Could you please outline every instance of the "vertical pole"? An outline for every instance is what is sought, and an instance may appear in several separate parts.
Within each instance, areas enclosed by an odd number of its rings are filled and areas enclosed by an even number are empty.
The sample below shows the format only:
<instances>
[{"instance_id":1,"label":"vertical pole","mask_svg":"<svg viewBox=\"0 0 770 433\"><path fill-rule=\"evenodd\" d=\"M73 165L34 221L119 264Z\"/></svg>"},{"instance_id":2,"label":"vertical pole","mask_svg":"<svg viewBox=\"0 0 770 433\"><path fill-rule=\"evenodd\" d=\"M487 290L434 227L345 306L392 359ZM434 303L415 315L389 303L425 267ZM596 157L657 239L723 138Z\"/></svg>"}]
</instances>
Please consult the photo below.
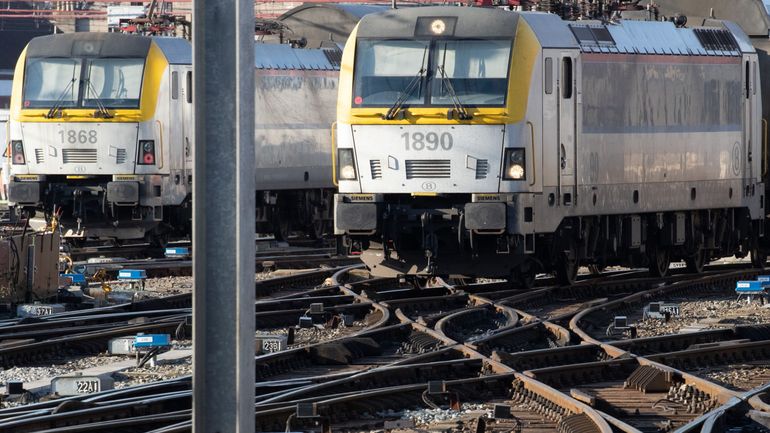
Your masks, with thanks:
<instances>
[{"instance_id":1,"label":"vertical pole","mask_svg":"<svg viewBox=\"0 0 770 433\"><path fill-rule=\"evenodd\" d=\"M194 0L193 57L194 92L193 254L194 290L193 306L194 316L193 327L194 347L193 370L193 431L197 433L254 433L254 373L255 221L254 84L254 21L253 0Z\"/></svg>"}]
</instances>

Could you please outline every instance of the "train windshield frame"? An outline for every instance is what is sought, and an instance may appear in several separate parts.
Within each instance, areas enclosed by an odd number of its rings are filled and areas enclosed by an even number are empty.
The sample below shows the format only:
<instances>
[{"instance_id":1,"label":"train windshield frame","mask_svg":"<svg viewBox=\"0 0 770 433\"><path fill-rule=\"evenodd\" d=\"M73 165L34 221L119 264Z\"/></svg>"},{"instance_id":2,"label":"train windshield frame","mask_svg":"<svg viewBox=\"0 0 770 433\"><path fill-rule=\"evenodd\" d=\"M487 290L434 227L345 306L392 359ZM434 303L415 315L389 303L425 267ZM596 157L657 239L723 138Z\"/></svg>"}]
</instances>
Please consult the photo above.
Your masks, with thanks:
<instances>
[{"instance_id":1,"label":"train windshield frame","mask_svg":"<svg viewBox=\"0 0 770 433\"><path fill-rule=\"evenodd\" d=\"M145 67L145 58L136 57L116 58L53 58L33 57L26 60L23 90L23 108L50 108L57 105L63 108L97 108L101 105L106 108L139 108Z\"/></svg>"},{"instance_id":2,"label":"train windshield frame","mask_svg":"<svg viewBox=\"0 0 770 433\"><path fill-rule=\"evenodd\" d=\"M362 38L357 40L353 85L353 106L360 108L390 106L400 98L404 98L403 106L418 107L452 107L454 95L464 106L483 107L503 107L506 102L513 40L509 39L470 39L466 38L438 39L384 39Z\"/></svg>"}]
</instances>

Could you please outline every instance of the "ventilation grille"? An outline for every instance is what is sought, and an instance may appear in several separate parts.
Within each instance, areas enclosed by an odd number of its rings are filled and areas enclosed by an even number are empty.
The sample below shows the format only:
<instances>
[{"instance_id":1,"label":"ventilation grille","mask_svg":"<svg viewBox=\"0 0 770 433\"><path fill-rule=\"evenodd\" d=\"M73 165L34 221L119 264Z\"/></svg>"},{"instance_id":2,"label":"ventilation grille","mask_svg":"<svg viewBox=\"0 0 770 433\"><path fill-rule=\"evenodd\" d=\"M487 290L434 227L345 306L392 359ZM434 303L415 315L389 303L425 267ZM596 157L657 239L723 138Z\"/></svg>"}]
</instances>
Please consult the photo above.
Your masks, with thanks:
<instances>
[{"instance_id":1,"label":"ventilation grille","mask_svg":"<svg viewBox=\"0 0 770 433\"><path fill-rule=\"evenodd\" d=\"M333 66L338 67L341 65L342 51L338 49L323 49L322 51L324 55L325 55L327 59Z\"/></svg>"},{"instance_id":2,"label":"ventilation grille","mask_svg":"<svg viewBox=\"0 0 770 433\"><path fill-rule=\"evenodd\" d=\"M117 149L116 163L118 164L122 164L126 162L126 150L121 148Z\"/></svg>"},{"instance_id":3,"label":"ventilation grille","mask_svg":"<svg viewBox=\"0 0 770 433\"><path fill-rule=\"evenodd\" d=\"M593 27L574 25L569 26L574 35L582 45L608 45L613 46L616 44L610 32L605 26L597 27Z\"/></svg>"},{"instance_id":4,"label":"ventilation grille","mask_svg":"<svg viewBox=\"0 0 770 433\"><path fill-rule=\"evenodd\" d=\"M422 179L445 178L450 178L451 173L450 160L406 160L406 179Z\"/></svg>"},{"instance_id":5,"label":"ventilation grille","mask_svg":"<svg viewBox=\"0 0 770 433\"><path fill-rule=\"evenodd\" d=\"M738 46L736 41L733 36L729 31L720 29L694 29L695 34L705 50L726 51L738 51Z\"/></svg>"},{"instance_id":6,"label":"ventilation grille","mask_svg":"<svg viewBox=\"0 0 770 433\"><path fill-rule=\"evenodd\" d=\"M63 149L62 151L64 163L97 163L97 149Z\"/></svg>"},{"instance_id":7,"label":"ventilation grille","mask_svg":"<svg viewBox=\"0 0 770 433\"><path fill-rule=\"evenodd\" d=\"M37 164L42 164L44 161L44 153L43 149L39 148L38 148L36 149L35 150L35 159Z\"/></svg>"},{"instance_id":8,"label":"ventilation grille","mask_svg":"<svg viewBox=\"0 0 770 433\"><path fill-rule=\"evenodd\" d=\"M371 176L372 179L378 179L382 178L381 160L370 160L370 164Z\"/></svg>"},{"instance_id":9,"label":"ventilation grille","mask_svg":"<svg viewBox=\"0 0 770 433\"><path fill-rule=\"evenodd\" d=\"M487 178L489 167L488 160L484 159L485 160L477 160L476 164L475 179L483 179Z\"/></svg>"}]
</instances>

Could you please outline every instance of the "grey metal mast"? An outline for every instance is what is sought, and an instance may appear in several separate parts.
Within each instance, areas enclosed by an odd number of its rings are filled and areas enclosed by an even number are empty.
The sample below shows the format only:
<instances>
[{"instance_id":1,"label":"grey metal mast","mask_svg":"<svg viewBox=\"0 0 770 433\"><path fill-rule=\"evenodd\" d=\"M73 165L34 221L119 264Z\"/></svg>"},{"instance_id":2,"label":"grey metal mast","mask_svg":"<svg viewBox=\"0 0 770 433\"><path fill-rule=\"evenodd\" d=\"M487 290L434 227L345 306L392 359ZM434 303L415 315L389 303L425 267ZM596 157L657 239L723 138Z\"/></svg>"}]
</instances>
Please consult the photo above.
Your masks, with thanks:
<instances>
[{"instance_id":1,"label":"grey metal mast","mask_svg":"<svg viewBox=\"0 0 770 433\"><path fill-rule=\"evenodd\" d=\"M254 355L255 240L254 68L254 13L252 0L194 0L193 56L194 78L193 96L195 122L193 192L193 266L194 286L193 431L199 433L252 433L254 429Z\"/></svg>"}]
</instances>

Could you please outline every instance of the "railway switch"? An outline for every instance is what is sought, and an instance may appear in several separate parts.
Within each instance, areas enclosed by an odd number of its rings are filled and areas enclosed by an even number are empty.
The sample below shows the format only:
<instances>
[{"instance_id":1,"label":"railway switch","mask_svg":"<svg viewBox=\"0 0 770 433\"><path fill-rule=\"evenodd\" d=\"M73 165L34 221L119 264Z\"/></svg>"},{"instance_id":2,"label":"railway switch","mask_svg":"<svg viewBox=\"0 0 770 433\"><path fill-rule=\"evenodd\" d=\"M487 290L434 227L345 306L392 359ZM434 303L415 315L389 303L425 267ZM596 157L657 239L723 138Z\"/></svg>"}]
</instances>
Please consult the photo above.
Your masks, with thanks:
<instances>
[{"instance_id":1,"label":"railway switch","mask_svg":"<svg viewBox=\"0 0 770 433\"><path fill-rule=\"evenodd\" d=\"M429 381L428 384L428 394L441 394L446 393L446 385L444 381Z\"/></svg>"},{"instance_id":2,"label":"railway switch","mask_svg":"<svg viewBox=\"0 0 770 433\"><path fill-rule=\"evenodd\" d=\"M74 286L79 286L83 288L87 286L87 281L85 275L78 273L64 273L59 276L69 280L69 284L67 285Z\"/></svg>"},{"instance_id":3,"label":"railway switch","mask_svg":"<svg viewBox=\"0 0 770 433\"><path fill-rule=\"evenodd\" d=\"M297 403L296 414L297 419L307 418L317 418L318 416L316 403L307 403L303 402L301 403Z\"/></svg>"},{"instance_id":4,"label":"railway switch","mask_svg":"<svg viewBox=\"0 0 770 433\"><path fill-rule=\"evenodd\" d=\"M171 345L171 339L169 334L137 334L134 340L134 346L136 353L137 365L142 366L145 362L149 361L151 367L155 367L157 360L157 355L162 350L168 349Z\"/></svg>"},{"instance_id":5,"label":"railway switch","mask_svg":"<svg viewBox=\"0 0 770 433\"><path fill-rule=\"evenodd\" d=\"M628 333L632 338L636 338L637 330L635 326L629 324L627 316L615 316L610 324L607 329L606 334L607 336L622 335Z\"/></svg>"},{"instance_id":6,"label":"railway switch","mask_svg":"<svg viewBox=\"0 0 770 433\"><path fill-rule=\"evenodd\" d=\"M23 387L23 382L21 381L8 381L6 385L6 391L8 395L19 395L24 393L25 391Z\"/></svg>"},{"instance_id":7,"label":"railway switch","mask_svg":"<svg viewBox=\"0 0 770 433\"><path fill-rule=\"evenodd\" d=\"M302 328L309 328L313 326L313 320L311 317L302 315L299 319L298 327Z\"/></svg>"},{"instance_id":8,"label":"railway switch","mask_svg":"<svg viewBox=\"0 0 770 433\"><path fill-rule=\"evenodd\" d=\"M135 336L128 336L126 337L119 337L111 339L108 343L108 353L112 355L131 355L135 354L136 350L134 346L135 342Z\"/></svg>"},{"instance_id":9,"label":"railway switch","mask_svg":"<svg viewBox=\"0 0 770 433\"><path fill-rule=\"evenodd\" d=\"M503 404L495 404L493 411L493 419L507 419L511 418L511 406Z\"/></svg>"},{"instance_id":10,"label":"railway switch","mask_svg":"<svg viewBox=\"0 0 770 433\"><path fill-rule=\"evenodd\" d=\"M137 290L138 287L140 290L144 290L145 286L146 275L146 271L141 269L123 269L118 271L118 280L130 283L132 290Z\"/></svg>"},{"instance_id":11,"label":"railway switch","mask_svg":"<svg viewBox=\"0 0 770 433\"><path fill-rule=\"evenodd\" d=\"M342 323L345 327L349 327L353 325L355 318L352 314L340 314L340 318L342 322Z\"/></svg>"},{"instance_id":12,"label":"railway switch","mask_svg":"<svg viewBox=\"0 0 770 433\"><path fill-rule=\"evenodd\" d=\"M187 258L191 257L191 252L189 248L183 247L166 247L164 253L165 257L170 258Z\"/></svg>"},{"instance_id":13,"label":"railway switch","mask_svg":"<svg viewBox=\"0 0 770 433\"><path fill-rule=\"evenodd\" d=\"M770 282L764 280L760 280L759 279L752 281L737 281L735 291L739 301L744 295L747 299L747 303L751 303L755 296L759 298L763 304L768 302L768 296L770 296L769 288L770 290Z\"/></svg>"}]
</instances>

